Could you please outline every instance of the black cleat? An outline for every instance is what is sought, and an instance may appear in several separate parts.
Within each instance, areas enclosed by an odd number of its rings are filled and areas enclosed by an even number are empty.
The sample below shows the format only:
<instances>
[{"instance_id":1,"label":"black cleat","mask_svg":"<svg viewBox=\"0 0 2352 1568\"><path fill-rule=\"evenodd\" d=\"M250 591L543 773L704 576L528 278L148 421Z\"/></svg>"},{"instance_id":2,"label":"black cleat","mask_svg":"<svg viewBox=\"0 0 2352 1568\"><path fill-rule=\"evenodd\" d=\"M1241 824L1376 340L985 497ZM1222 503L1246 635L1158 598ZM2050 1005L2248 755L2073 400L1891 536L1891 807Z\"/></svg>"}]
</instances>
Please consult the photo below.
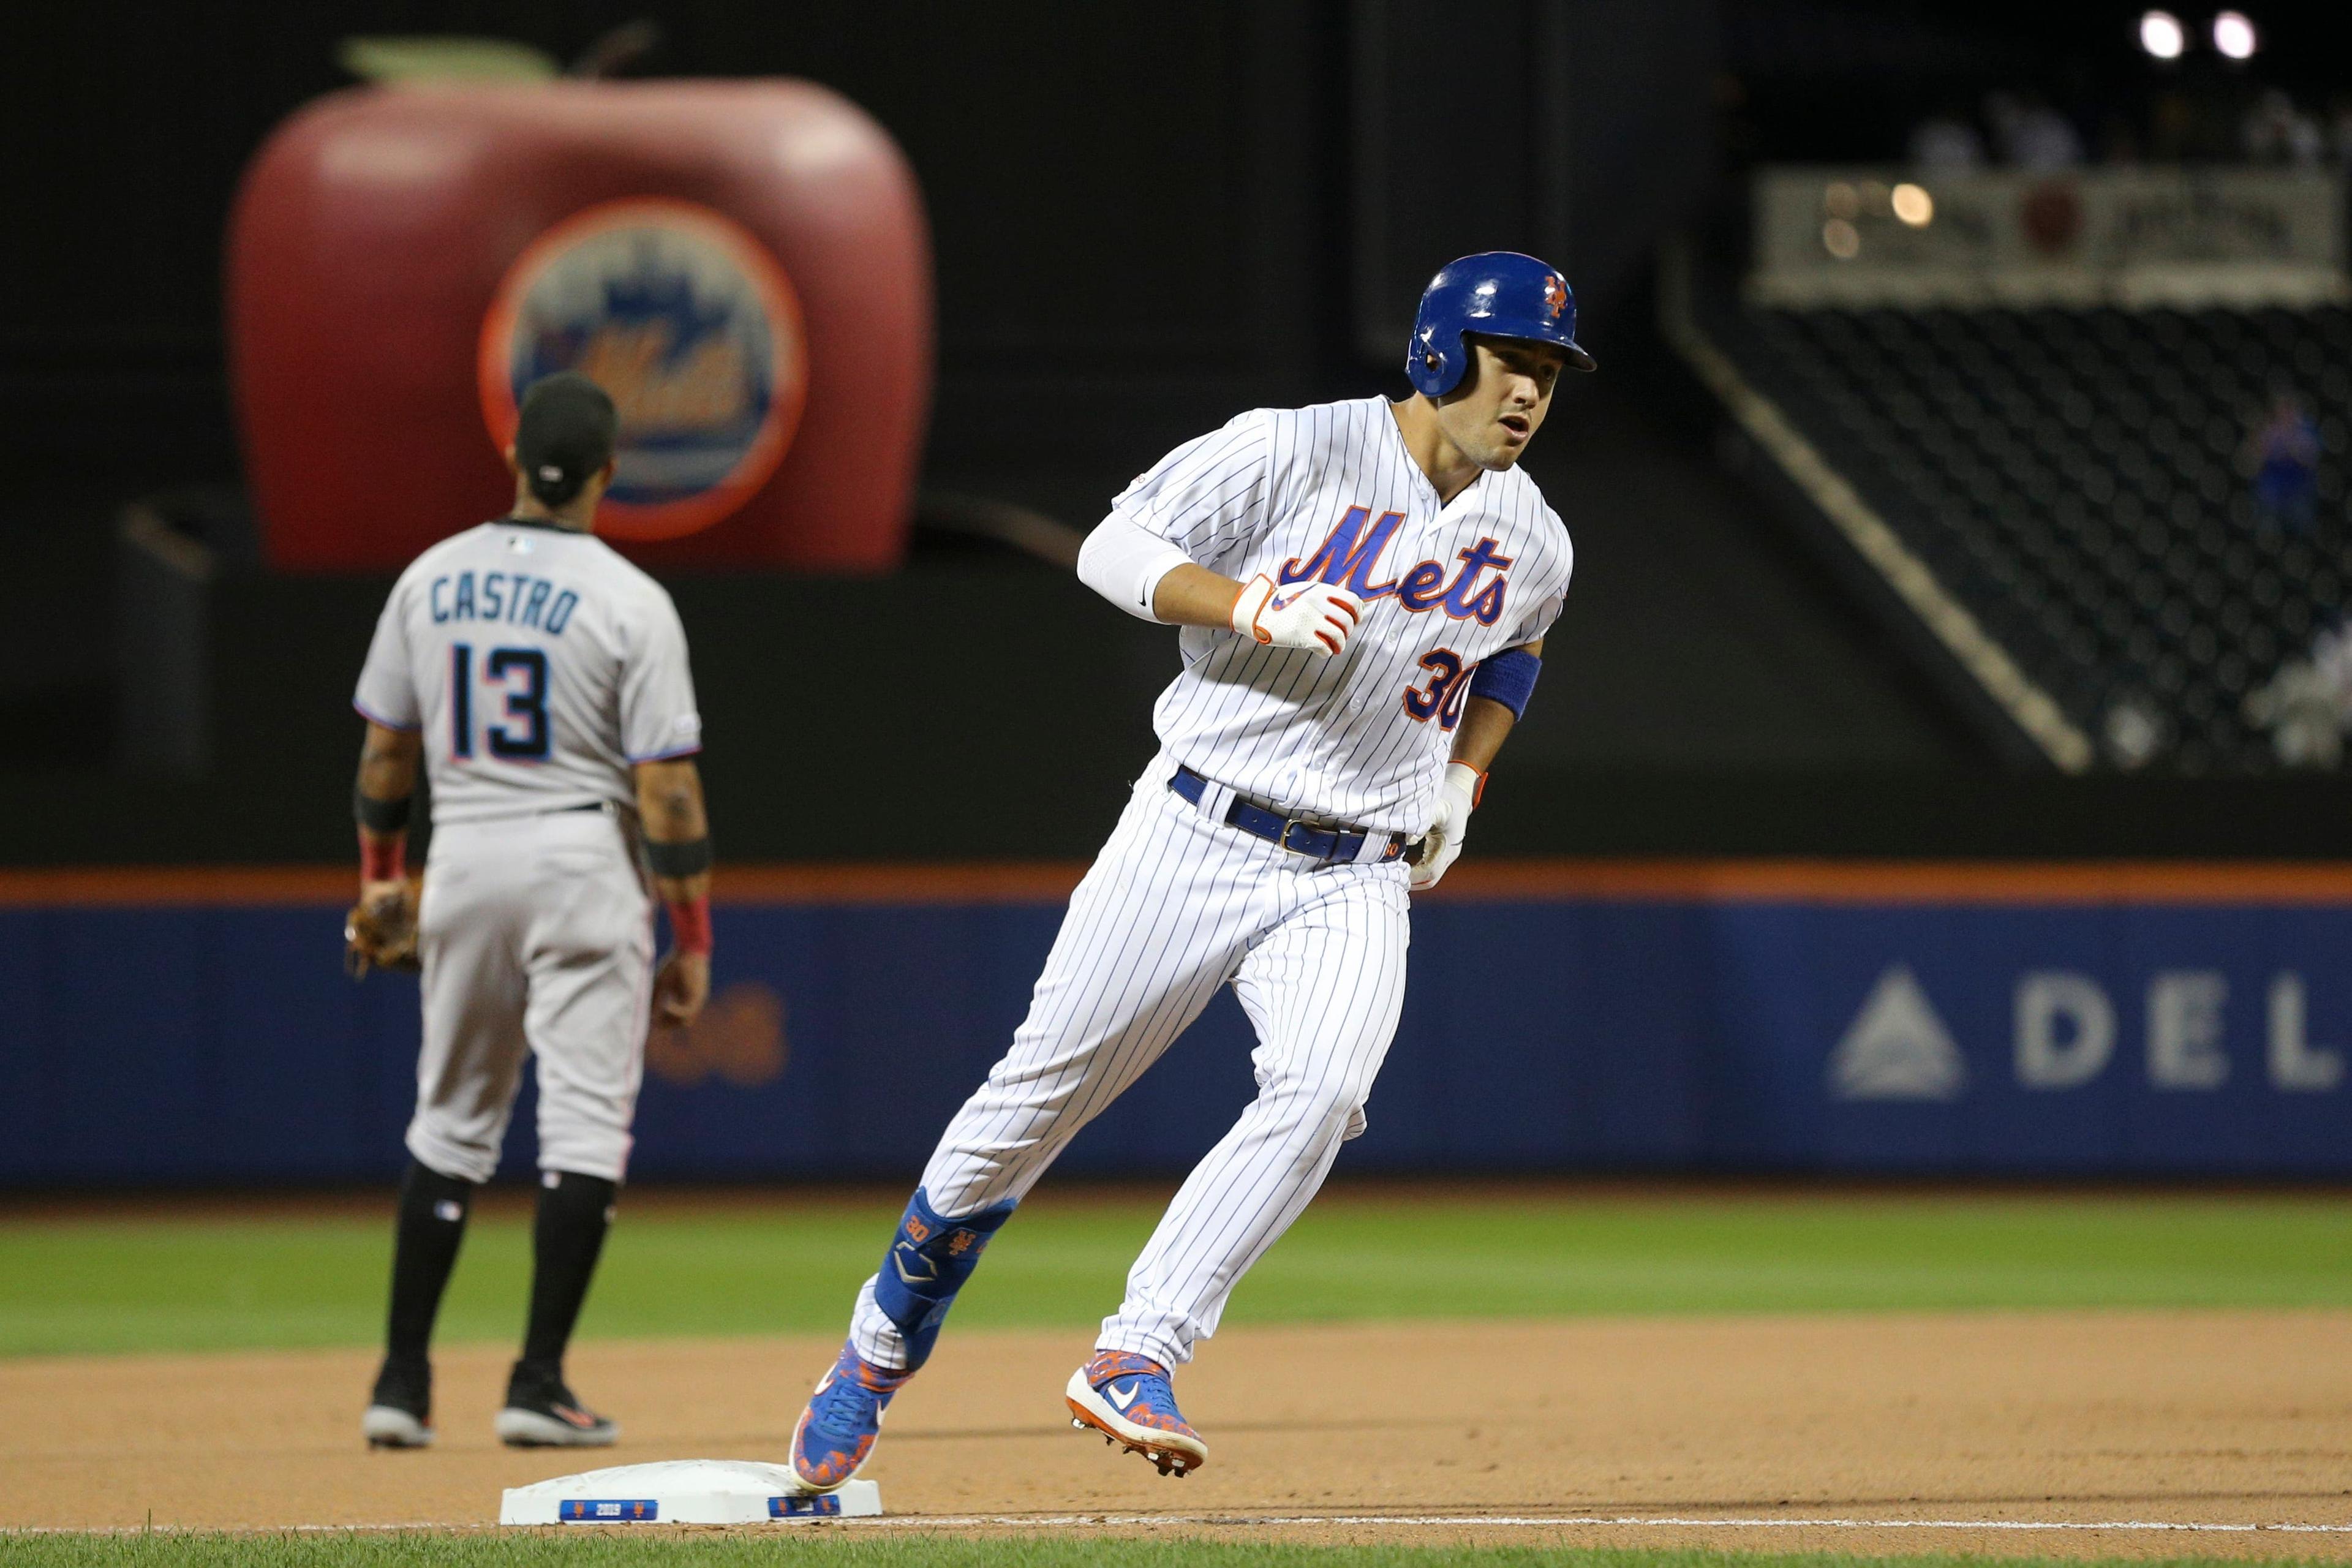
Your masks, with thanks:
<instances>
[{"instance_id":1,"label":"black cleat","mask_svg":"<svg viewBox=\"0 0 2352 1568\"><path fill-rule=\"evenodd\" d=\"M505 1405L495 1418L495 1433L505 1445L515 1447L589 1447L612 1446L618 1436L617 1424L587 1409L567 1387L559 1374L533 1371L518 1363L510 1377Z\"/></svg>"},{"instance_id":2,"label":"black cleat","mask_svg":"<svg viewBox=\"0 0 2352 1568\"><path fill-rule=\"evenodd\" d=\"M435 1434L430 1423L431 1373L429 1363L397 1363L388 1358L382 1366L362 1420L362 1434L370 1448L422 1448L433 1444Z\"/></svg>"}]
</instances>

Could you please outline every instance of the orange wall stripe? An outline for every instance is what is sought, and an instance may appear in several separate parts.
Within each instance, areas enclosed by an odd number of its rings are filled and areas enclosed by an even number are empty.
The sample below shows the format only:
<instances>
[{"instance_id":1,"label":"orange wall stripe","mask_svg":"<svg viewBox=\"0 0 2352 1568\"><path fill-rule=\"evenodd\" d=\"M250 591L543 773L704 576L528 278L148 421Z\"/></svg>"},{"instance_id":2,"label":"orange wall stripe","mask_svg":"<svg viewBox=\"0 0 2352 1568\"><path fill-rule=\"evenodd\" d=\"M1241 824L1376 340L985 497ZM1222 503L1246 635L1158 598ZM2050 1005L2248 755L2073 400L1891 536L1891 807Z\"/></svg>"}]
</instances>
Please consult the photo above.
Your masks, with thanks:
<instances>
[{"instance_id":1,"label":"orange wall stripe","mask_svg":"<svg viewBox=\"0 0 2352 1568\"><path fill-rule=\"evenodd\" d=\"M934 904L1054 902L1066 901L1086 868L1076 863L950 863L931 865L719 866L714 876L714 899L723 904L929 903ZM356 869L339 867L240 867L74 868L0 870L0 908L67 907L305 906L348 903L357 893Z\"/></svg>"},{"instance_id":2,"label":"orange wall stripe","mask_svg":"<svg viewBox=\"0 0 2352 1568\"><path fill-rule=\"evenodd\" d=\"M0 907L136 907L291 905L350 902L357 894L357 871L355 868L298 867L68 868L0 870Z\"/></svg>"},{"instance_id":3,"label":"orange wall stripe","mask_svg":"<svg viewBox=\"0 0 2352 1568\"><path fill-rule=\"evenodd\" d=\"M2352 904L2352 862L1914 862L1772 859L1699 861L1531 859L1474 862L1465 858L1433 896L1482 901L1570 898L1746 902L1786 901L1840 904L1929 903L2066 905L2120 903Z\"/></svg>"},{"instance_id":4,"label":"orange wall stripe","mask_svg":"<svg viewBox=\"0 0 2352 1568\"><path fill-rule=\"evenodd\" d=\"M1087 868L1078 862L1013 863L865 864L719 867L714 873L713 898L722 903L1059 903L1066 901Z\"/></svg>"},{"instance_id":5,"label":"orange wall stripe","mask_svg":"<svg viewBox=\"0 0 2352 1568\"><path fill-rule=\"evenodd\" d=\"M1448 903L1572 899L1845 904L2194 904L2352 905L2352 863L2102 862L1989 863L1795 860L1518 859L1461 863L1429 899ZM714 898L726 905L956 904L1057 903L1066 900L1085 868L1075 862L722 866L716 874ZM343 867L186 867L0 869L0 908L341 905L355 894L355 871Z\"/></svg>"}]
</instances>

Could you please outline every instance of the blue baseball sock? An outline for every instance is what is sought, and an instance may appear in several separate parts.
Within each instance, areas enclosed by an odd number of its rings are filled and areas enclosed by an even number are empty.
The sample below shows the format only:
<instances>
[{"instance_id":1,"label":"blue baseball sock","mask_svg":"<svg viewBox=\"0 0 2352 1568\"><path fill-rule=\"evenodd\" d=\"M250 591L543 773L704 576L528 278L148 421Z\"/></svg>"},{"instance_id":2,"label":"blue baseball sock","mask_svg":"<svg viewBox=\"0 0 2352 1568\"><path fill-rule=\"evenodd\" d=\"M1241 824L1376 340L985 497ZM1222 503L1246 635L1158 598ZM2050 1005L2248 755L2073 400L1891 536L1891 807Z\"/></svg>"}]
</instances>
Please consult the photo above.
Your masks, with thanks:
<instances>
[{"instance_id":1,"label":"blue baseball sock","mask_svg":"<svg viewBox=\"0 0 2352 1568\"><path fill-rule=\"evenodd\" d=\"M908 1373L920 1367L929 1356L940 1327L959 1290L969 1279L993 1233L1011 1217L1017 1200L1008 1199L969 1216L951 1220L936 1212L920 1188L911 1199L876 1279L875 1302L898 1330L906 1344Z\"/></svg>"}]
</instances>

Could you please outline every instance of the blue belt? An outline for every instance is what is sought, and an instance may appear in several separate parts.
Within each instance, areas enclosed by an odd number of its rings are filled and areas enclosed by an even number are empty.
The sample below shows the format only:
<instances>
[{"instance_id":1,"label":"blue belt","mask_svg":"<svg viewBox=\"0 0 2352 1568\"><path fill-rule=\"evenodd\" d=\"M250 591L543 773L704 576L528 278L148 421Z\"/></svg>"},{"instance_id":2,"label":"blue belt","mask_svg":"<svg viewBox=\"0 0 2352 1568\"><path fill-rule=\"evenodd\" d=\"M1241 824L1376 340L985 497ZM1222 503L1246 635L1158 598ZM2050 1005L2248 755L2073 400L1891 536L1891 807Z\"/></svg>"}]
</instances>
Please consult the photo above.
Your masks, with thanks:
<instances>
[{"instance_id":1,"label":"blue belt","mask_svg":"<svg viewBox=\"0 0 2352 1568\"><path fill-rule=\"evenodd\" d=\"M1327 865L1357 860L1368 837L1383 837L1389 841L1376 859L1385 862L1402 855L1406 840L1400 835L1343 826L1327 828L1313 826L1276 809L1235 794L1224 816L1225 824ZM1210 782L1202 775L1181 764L1167 787L1195 806L1200 805Z\"/></svg>"}]
</instances>

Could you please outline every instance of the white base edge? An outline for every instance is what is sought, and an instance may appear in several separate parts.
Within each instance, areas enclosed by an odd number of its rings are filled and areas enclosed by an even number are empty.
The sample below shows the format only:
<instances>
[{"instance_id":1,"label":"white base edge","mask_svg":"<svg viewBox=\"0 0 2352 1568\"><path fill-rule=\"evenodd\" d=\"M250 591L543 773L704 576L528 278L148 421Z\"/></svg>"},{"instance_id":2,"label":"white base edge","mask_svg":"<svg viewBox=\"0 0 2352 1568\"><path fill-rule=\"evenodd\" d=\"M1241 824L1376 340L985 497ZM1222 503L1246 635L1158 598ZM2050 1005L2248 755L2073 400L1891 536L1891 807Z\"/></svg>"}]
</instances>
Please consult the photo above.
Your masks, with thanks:
<instances>
[{"instance_id":1,"label":"white base edge","mask_svg":"<svg viewBox=\"0 0 2352 1568\"><path fill-rule=\"evenodd\" d=\"M593 1524L744 1524L879 1516L882 1512L877 1483L853 1479L831 1493L810 1493L788 1466L749 1461L697 1459L663 1461L607 1468L551 1479L503 1491L499 1522L509 1526Z\"/></svg>"}]
</instances>

